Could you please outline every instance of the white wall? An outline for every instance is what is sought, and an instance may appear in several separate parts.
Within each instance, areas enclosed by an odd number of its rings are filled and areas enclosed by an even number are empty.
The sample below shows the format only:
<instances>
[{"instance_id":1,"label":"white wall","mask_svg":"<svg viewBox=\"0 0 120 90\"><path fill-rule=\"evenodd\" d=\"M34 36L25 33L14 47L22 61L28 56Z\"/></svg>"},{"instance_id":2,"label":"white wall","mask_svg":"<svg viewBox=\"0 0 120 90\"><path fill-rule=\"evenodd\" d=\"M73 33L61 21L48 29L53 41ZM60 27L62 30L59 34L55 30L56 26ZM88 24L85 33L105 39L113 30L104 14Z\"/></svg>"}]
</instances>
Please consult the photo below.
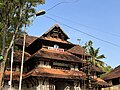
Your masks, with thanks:
<instances>
[{"instance_id":1,"label":"white wall","mask_svg":"<svg viewBox=\"0 0 120 90\"><path fill-rule=\"evenodd\" d=\"M120 90L120 83L119 85L115 85L111 87L106 88L102 88L102 90Z\"/></svg>"},{"instance_id":2,"label":"white wall","mask_svg":"<svg viewBox=\"0 0 120 90\"><path fill-rule=\"evenodd\" d=\"M44 61L40 61L40 64L37 66L40 67L51 68L50 64L48 63L50 62L46 62L45 66L44 63Z\"/></svg>"},{"instance_id":3,"label":"white wall","mask_svg":"<svg viewBox=\"0 0 120 90\"><path fill-rule=\"evenodd\" d=\"M71 70L79 71L78 66L78 65L73 66L75 65L71 65Z\"/></svg>"}]
</instances>

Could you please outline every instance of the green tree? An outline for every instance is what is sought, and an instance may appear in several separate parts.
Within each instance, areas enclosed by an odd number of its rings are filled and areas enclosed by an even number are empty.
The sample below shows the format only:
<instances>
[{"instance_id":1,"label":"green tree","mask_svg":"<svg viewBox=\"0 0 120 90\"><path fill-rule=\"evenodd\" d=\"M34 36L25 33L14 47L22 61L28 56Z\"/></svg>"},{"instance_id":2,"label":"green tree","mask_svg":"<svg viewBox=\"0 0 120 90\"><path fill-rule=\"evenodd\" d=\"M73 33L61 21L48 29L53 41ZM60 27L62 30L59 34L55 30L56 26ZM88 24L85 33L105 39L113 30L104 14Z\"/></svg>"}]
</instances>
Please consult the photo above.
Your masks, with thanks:
<instances>
[{"instance_id":1,"label":"green tree","mask_svg":"<svg viewBox=\"0 0 120 90\"><path fill-rule=\"evenodd\" d=\"M84 46L82 47L86 49L86 54L91 56L91 60L88 61L90 62L94 65L100 68L105 72L109 72L111 69L111 67L106 64L102 61L100 60L105 58L104 54L99 55L99 52L100 48L95 49L93 46L93 42L91 40L87 42L86 42Z\"/></svg>"},{"instance_id":2,"label":"green tree","mask_svg":"<svg viewBox=\"0 0 120 90\"><path fill-rule=\"evenodd\" d=\"M35 14L36 10L35 12L35 7L39 4L43 4L44 2L44 0L0 0L0 34L1 34L0 38L2 38L2 42L0 42L2 46L1 53L4 57L3 63L2 61L1 63L2 67L0 68L1 70L0 85L2 85L2 79L5 67L5 65L7 58L8 53L10 49L14 42L15 37L18 31L19 31L24 27L22 26L27 26L28 24L28 27L30 23L32 19L31 19ZM12 28L13 28L13 33L11 34L9 34L9 29ZM8 36L11 35L11 39L10 41L7 39L10 39L6 37ZM5 50L6 45L8 48ZM8 43L10 44L5 44Z\"/></svg>"},{"instance_id":3,"label":"green tree","mask_svg":"<svg viewBox=\"0 0 120 90\"><path fill-rule=\"evenodd\" d=\"M20 30L22 27L22 26L26 24L27 25L29 25L31 20L31 18L34 14L35 16L35 8L40 2L41 4L43 0L1 0L0 3L0 22L1 20L0 26L2 27L3 37L2 42L3 40L2 45L2 50L1 54L3 55L5 51L4 48L5 50L6 42L6 35L7 31L10 27L14 28L14 32L16 35L16 32Z\"/></svg>"}]
</instances>

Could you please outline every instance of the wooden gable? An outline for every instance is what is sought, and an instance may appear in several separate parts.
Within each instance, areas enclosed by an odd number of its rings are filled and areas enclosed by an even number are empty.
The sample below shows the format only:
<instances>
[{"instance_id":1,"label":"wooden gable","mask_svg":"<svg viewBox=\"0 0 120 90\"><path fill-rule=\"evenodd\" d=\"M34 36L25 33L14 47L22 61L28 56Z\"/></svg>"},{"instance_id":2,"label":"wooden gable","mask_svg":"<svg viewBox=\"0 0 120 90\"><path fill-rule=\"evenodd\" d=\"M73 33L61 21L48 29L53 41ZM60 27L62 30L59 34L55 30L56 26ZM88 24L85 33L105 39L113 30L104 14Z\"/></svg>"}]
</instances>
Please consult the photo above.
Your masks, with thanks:
<instances>
[{"instance_id":1,"label":"wooden gable","mask_svg":"<svg viewBox=\"0 0 120 90\"><path fill-rule=\"evenodd\" d=\"M41 36L44 37L50 38L48 37L56 38L60 39L64 41L68 41L66 40L69 39L69 38L60 27L58 24L56 24L52 27L46 32Z\"/></svg>"}]
</instances>

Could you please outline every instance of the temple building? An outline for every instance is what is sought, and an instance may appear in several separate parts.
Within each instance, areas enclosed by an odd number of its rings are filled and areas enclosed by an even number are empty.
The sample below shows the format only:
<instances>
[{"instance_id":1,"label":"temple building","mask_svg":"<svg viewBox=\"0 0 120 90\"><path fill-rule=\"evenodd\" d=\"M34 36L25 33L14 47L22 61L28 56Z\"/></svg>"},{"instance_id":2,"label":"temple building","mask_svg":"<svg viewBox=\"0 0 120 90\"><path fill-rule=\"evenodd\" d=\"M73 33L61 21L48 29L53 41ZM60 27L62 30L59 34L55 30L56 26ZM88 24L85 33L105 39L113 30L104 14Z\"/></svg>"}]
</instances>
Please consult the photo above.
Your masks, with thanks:
<instances>
[{"instance_id":1,"label":"temple building","mask_svg":"<svg viewBox=\"0 0 120 90\"><path fill-rule=\"evenodd\" d=\"M120 90L120 65L118 66L114 69L112 70L107 74L103 77L104 80L110 84L111 84L111 87L107 87L104 89L102 90Z\"/></svg>"},{"instance_id":2,"label":"temple building","mask_svg":"<svg viewBox=\"0 0 120 90\"><path fill-rule=\"evenodd\" d=\"M69 38L65 32L61 29L59 25L56 24L52 27L40 37L30 36L28 36L27 34L25 43L24 64L22 79L22 90L101 90L101 88L110 86L109 85L109 84L103 80L99 78L99 74L105 73L97 67L86 62L86 61L90 59L90 56L86 54L84 49L80 46L72 43L68 41ZM14 53L13 63L12 80L12 90L18 90L19 86L20 75L21 61L22 54L23 40L23 36L22 36L15 40L15 46L17 49ZM9 87L10 75L10 66L9 64L6 68L4 78L4 90L8 90L10 86Z\"/></svg>"}]
</instances>

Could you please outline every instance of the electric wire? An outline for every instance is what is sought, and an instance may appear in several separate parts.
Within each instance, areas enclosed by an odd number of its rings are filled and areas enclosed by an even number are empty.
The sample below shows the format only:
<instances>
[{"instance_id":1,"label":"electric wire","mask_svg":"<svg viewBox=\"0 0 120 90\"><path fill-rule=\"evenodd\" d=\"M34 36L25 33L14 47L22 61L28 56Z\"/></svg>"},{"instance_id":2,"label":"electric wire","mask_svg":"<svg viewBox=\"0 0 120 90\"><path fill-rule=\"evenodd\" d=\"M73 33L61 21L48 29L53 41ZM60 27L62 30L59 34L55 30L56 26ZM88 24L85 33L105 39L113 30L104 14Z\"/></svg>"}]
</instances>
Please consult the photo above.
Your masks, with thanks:
<instances>
[{"instance_id":1,"label":"electric wire","mask_svg":"<svg viewBox=\"0 0 120 90\"><path fill-rule=\"evenodd\" d=\"M91 27L87 25L82 24L72 20L64 18L63 17L51 14L48 13L48 15L49 15L62 19L70 22L84 27L94 30L107 34L111 35L115 37L119 37L120 39L120 35L115 33L107 32L103 30L98 29L93 27Z\"/></svg>"},{"instance_id":2,"label":"electric wire","mask_svg":"<svg viewBox=\"0 0 120 90\"><path fill-rule=\"evenodd\" d=\"M120 39L120 35L115 33L107 32L103 30L98 29L93 27L90 27L90 26L79 23L72 20L67 19L62 17L51 14L48 13L48 11L49 11L56 7L57 6L61 5L59 4L70 3L76 3L80 0L76 0L71 2L69 1L70 2L66 1L63 1L56 4L47 10L48 15L51 15L55 17L60 18L64 20L69 21L75 24L88 28L95 30L99 32L100 32L111 35L115 37L119 37Z\"/></svg>"},{"instance_id":3,"label":"electric wire","mask_svg":"<svg viewBox=\"0 0 120 90\"><path fill-rule=\"evenodd\" d=\"M61 22L57 21L57 20L45 15L43 16L45 17L59 23L62 25L63 25L71 29L79 32L93 38L108 44L118 47L120 47L120 46L109 41L105 40L102 39L95 36L89 34L80 30L70 26Z\"/></svg>"},{"instance_id":4,"label":"electric wire","mask_svg":"<svg viewBox=\"0 0 120 90\"><path fill-rule=\"evenodd\" d=\"M67 2L69 1L63 1L58 3L46 10L47 12L60 5L66 3L75 3L79 1L80 0L77 0L73 1L69 2L71 1Z\"/></svg>"}]
</instances>

